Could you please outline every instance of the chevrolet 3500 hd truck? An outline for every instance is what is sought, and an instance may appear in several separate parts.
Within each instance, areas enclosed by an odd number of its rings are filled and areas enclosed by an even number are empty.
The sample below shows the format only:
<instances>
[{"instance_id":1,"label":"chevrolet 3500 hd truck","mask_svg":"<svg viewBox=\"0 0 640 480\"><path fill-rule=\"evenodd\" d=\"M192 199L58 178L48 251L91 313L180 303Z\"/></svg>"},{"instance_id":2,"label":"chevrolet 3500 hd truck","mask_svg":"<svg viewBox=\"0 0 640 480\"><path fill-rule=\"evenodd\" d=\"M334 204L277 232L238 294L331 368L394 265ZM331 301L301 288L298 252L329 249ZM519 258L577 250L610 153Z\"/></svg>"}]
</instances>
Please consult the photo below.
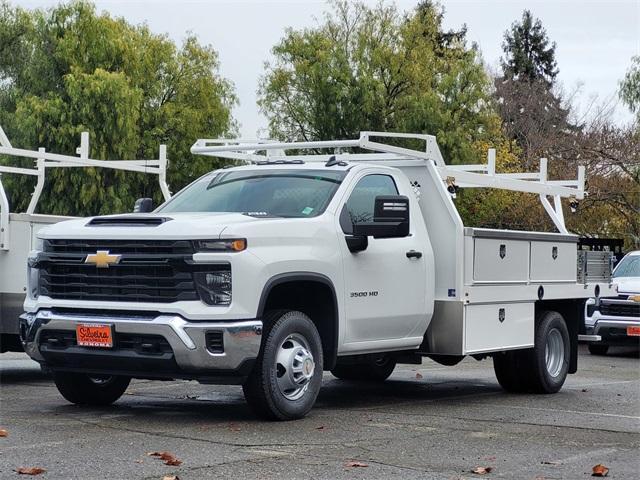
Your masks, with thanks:
<instances>
[{"instance_id":1,"label":"chevrolet 3500 hd truck","mask_svg":"<svg viewBox=\"0 0 640 480\"><path fill-rule=\"evenodd\" d=\"M577 368L578 325L586 298L615 295L608 271L593 279L577 259L576 237L565 230L561 198L577 201L584 196L584 168L573 182L548 180L543 159L540 173L496 174L494 150L489 153L488 165L446 166L433 136L363 132L357 140L287 143L228 140L198 140L191 152L247 163L205 175L151 212L148 199L137 204L139 213L65 221L38 231L38 244L29 257L29 285L20 327L26 353L52 371L57 388L66 399L77 404L108 404L120 398L132 378L166 379L183 378L214 384L241 384L249 404L262 416L281 420L299 418L311 410L320 389L324 369L345 380L383 381L398 363L418 363L426 356L450 366L467 356L492 357L498 382L508 391L554 393ZM464 227L453 201L458 187L501 188L537 194L560 233L523 232ZM425 146L420 150L398 145L406 141Z\"/></svg>"}]
</instances>

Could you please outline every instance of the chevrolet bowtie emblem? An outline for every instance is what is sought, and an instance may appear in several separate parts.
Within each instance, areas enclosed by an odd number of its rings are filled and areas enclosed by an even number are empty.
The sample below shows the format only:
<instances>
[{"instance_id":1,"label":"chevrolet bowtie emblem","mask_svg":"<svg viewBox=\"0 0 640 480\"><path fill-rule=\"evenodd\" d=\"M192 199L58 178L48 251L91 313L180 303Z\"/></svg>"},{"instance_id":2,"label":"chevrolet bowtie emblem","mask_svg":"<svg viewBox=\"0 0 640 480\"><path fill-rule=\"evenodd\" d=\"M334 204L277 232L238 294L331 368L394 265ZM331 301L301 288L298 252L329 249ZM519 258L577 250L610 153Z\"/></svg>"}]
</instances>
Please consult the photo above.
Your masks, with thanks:
<instances>
[{"instance_id":1,"label":"chevrolet bowtie emblem","mask_svg":"<svg viewBox=\"0 0 640 480\"><path fill-rule=\"evenodd\" d=\"M640 302L640 295L633 295L635 296L630 296L627 298L631 301L636 302Z\"/></svg>"},{"instance_id":2,"label":"chevrolet bowtie emblem","mask_svg":"<svg viewBox=\"0 0 640 480\"><path fill-rule=\"evenodd\" d=\"M112 255L108 250L101 250L93 254L88 254L85 260L85 263L90 264L94 264L98 268L109 268L110 265L114 265L119 263L121 259L121 255L115 254Z\"/></svg>"}]
</instances>

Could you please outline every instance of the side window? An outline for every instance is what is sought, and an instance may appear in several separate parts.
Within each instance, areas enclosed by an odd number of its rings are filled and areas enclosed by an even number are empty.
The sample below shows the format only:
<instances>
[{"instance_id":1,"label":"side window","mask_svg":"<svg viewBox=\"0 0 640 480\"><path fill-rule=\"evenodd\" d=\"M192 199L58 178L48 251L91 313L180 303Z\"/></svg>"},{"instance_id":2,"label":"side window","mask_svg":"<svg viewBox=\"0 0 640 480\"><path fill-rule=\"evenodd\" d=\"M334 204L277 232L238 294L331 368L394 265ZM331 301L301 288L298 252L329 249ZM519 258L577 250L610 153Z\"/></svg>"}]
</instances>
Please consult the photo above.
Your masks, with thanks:
<instances>
[{"instance_id":1,"label":"side window","mask_svg":"<svg viewBox=\"0 0 640 480\"><path fill-rule=\"evenodd\" d=\"M345 233L352 233L352 224L373 221L374 205L375 197L381 195L395 195L399 194L392 176L377 174L373 174L364 177L358 182L351 194L345 206L341 220L341 225Z\"/></svg>"}]
</instances>

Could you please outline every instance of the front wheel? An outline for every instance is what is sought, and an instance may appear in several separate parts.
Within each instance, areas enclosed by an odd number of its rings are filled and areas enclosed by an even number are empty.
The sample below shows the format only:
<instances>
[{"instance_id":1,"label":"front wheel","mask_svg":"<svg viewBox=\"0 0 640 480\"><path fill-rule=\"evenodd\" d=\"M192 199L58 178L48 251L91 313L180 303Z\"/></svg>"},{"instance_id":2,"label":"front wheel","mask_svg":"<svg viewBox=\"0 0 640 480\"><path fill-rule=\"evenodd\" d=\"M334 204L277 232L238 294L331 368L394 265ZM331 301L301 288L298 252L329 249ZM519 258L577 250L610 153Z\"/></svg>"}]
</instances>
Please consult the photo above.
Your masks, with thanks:
<instances>
[{"instance_id":1,"label":"front wheel","mask_svg":"<svg viewBox=\"0 0 640 480\"><path fill-rule=\"evenodd\" d=\"M74 404L100 406L108 405L116 401L124 394L130 382L130 377L114 376L91 375L77 373L61 372L54 372L53 377L55 384L59 391L65 399Z\"/></svg>"},{"instance_id":2,"label":"front wheel","mask_svg":"<svg viewBox=\"0 0 640 480\"><path fill-rule=\"evenodd\" d=\"M268 313L265 317L265 335L257 361L243 388L245 398L254 411L264 418L279 420L291 420L304 417L313 407L321 387L323 367L323 360L321 340L315 325L306 314L296 311L276 311Z\"/></svg>"}]
</instances>

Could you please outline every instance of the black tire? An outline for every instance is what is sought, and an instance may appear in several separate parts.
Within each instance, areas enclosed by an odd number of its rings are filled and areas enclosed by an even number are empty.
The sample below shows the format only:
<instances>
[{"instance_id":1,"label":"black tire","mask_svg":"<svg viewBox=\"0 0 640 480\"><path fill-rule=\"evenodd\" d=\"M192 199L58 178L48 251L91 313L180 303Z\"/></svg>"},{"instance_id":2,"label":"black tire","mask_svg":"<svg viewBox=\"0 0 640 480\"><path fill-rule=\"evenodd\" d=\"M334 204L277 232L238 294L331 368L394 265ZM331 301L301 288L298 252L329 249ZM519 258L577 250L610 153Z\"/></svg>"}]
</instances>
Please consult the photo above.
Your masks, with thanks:
<instances>
[{"instance_id":1,"label":"black tire","mask_svg":"<svg viewBox=\"0 0 640 480\"><path fill-rule=\"evenodd\" d=\"M501 387L506 391L512 393L520 393L525 391L529 388L521 371L524 352L520 350L512 351L500 352L493 355L493 362L495 375Z\"/></svg>"},{"instance_id":2,"label":"black tire","mask_svg":"<svg viewBox=\"0 0 640 480\"><path fill-rule=\"evenodd\" d=\"M337 379L355 381L378 382L385 381L392 373L396 366L396 360L388 355L373 356L365 362L351 363L337 363L335 367L330 371Z\"/></svg>"},{"instance_id":3,"label":"black tire","mask_svg":"<svg viewBox=\"0 0 640 480\"><path fill-rule=\"evenodd\" d=\"M323 365L323 356L321 339L316 327L310 318L301 311L280 311L268 312L264 317L265 331L259 355L252 371L243 387L244 396L251 408L261 417L274 420L292 420L304 417L314 405L322 383ZM282 385L288 377L284 376L293 374L293 362L288 366L278 362L278 352L284 352L287 359L299 358L294 354L297 350L304 359L299 375L308 375L307 379L301 384L306 386L302 390L284 389ZM309 352L312 357L313 369L306 367ZM290 349L292 353L286 353Z\"/></svg>"},{"instance_id":4,"label":"black tire","mask_svg":"<svg viewBox=\"0 0 640 480\"><path fill-rule=\"evenodd\" d=\"M504 352L494 354L494 370L499 383L506 391L514 393L527 392L547 394L559 391L565 382L568 372L570 356L570 343L568 330L563 317L556 311L547 311L540 314L537 319L535 331L534 348ZM548 339L558 347L555 357L558 361L548 364L546 351ZM549 339L553 336L553 342Z\"/></svg>"},{"instance_id":5,"label":"black tire","mask_svg":"<svg viewBox=\"0 0 640 480\"><path fill-rule=\"evenodd\" d=\"M609 347L608 345L596 344L589 344L588 347L590 354L594 355L598 355L602 356L607 354L608 352Z\"/></svg>"},{"instance_id":6,"label":"black tire","mask_svg":"<svg viewBox=\"0 0 640 480\"><path fill-rule=\"evenodd\" d=\"M529 351L529 369L528 378L531 391L544 394L555 393L561 389L566 379L568 373L570 357L570 342L568 329L562 315L554 311L547 311L540 315L536 327L534 349ZM562 360L558 364L557 372L550 372L546 356L547 341L551 341L551 337L555 331L560 335L556 337L561 342L562 352Z\"/></svg>"},{"instance_id":7,"label":"black tire","mask_svg":"<svg viewBox=\"0 0 640 480\"><path fill-rule=\"evenodd\" d=\"M119 376L91 376L86 374L62 372L54 372L53 378L57 388L64 398L73 404L101 406L108 405L116 401L124 394L131 380L129 377Z\"/></svg>"}]
</instances>

